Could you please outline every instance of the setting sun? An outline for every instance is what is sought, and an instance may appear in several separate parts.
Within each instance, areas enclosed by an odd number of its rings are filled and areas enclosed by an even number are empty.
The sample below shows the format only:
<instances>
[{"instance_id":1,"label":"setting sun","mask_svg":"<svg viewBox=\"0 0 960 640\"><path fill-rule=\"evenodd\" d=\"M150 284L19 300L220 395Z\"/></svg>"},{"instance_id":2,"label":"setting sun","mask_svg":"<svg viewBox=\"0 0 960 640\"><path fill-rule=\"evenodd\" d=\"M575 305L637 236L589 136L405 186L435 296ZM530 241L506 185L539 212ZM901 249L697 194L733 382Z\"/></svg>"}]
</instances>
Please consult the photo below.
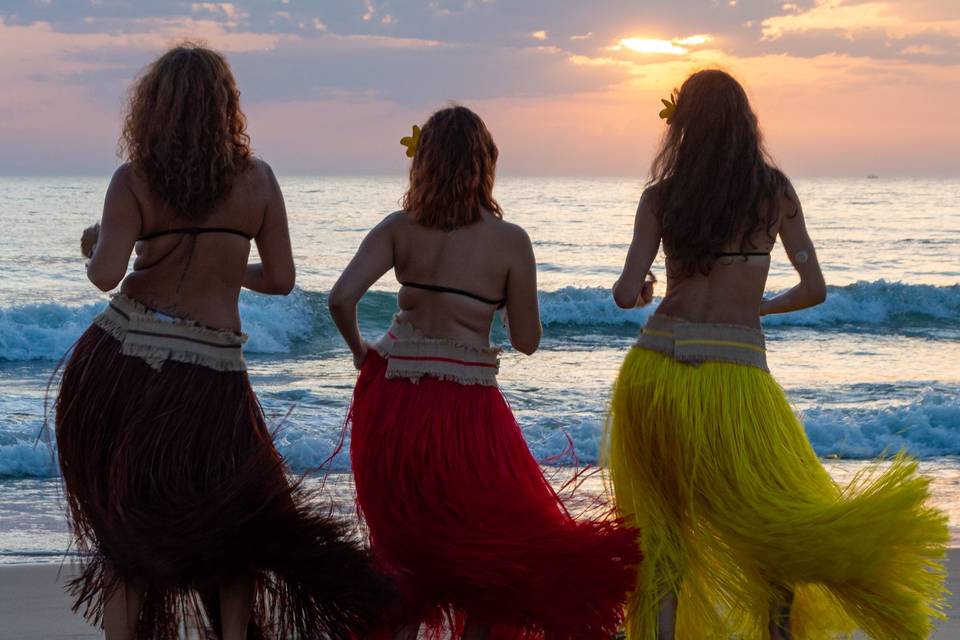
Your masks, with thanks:
<instances>
[{"instance_id":1,"label":"setting sun","mask_svg":"<svg viewBox=\"0 0 960 640\"><path fill-rule=\"evenodd\" d=\"M639 53L683 55L689 53L689 47L704 44L710 41L710 37L706 35L696 35L683 38L677 38L670 40L633 37L623 38L611 49L615 51L626 49Z\"/></svg>"}]
</instances>

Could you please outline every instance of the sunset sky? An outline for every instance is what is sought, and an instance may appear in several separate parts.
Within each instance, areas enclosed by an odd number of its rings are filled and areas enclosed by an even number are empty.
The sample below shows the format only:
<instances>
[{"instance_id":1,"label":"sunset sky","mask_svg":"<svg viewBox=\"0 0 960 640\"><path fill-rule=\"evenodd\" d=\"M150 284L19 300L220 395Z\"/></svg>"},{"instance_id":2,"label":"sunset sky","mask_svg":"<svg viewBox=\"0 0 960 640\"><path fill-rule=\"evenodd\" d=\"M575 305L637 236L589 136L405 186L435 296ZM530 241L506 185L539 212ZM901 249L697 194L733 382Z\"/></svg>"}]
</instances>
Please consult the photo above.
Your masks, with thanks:
<instances>
[{"instance_id":1,"label":"sunset sky","mask_svg":"<svg viewBox=\"0 0 960 640\"><path fill-rule=\"evenodd\" d=\"M740 77L754 101L772 153L788 173L801 176L917 175L960 176L960 0L676 0L657 2L638 0L340 0L321 2L270 0L228 3L150 2L143 0L0 0L0 174L99 174L117 165L116 142L126 89L142 67L170 45L184 39L201 40L229 56L241 88L255 150L280 172L305 175L401 173L407 162L398 139L445 102L456 99L482 114L501 148L501 173L524 175L644 175L664 125L658 120L659 100L696 68L721 67Z\"/></svg>"}]
</instances>

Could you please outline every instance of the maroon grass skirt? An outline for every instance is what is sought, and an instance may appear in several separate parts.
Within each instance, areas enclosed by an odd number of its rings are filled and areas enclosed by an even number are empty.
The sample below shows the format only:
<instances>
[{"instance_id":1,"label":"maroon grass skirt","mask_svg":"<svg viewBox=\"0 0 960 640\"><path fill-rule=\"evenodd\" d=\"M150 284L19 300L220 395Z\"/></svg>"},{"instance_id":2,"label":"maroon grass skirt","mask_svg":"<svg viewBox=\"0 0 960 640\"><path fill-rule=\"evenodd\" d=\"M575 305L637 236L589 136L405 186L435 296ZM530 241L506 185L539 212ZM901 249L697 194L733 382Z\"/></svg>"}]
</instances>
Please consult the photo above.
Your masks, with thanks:
<instances>
[{"instance_id":1,"label":"maroon grass skirt","mask_svg":"<svg viewBox=\"0 0 960 640\"><path fill-rule=\"evenodd\" d=\"M406 604L405 624L426 624L428 638L461 631L466 617L492 624L492 639L610 639L622 621L622 608L633 585L638 555L635 532L614 519L576 521L568 514L528 449L518 425L495 382L497 353L421 337L411 326L396 322L378 347L381 353L370 351L356 386L350 417L352 428L351 454L359 503L378 561L396 580Z\"/></svg>"},{"instance_id":2,"label":"maroon grass skirt","mask_svg":"<svg viewBox=\"0 0 960 640\"><path fill-rule=\"evenodd\" d=\"M197 625L206 636L220 637L219 585L237 578L254 578L257 587L248 638L369 638L392 598L386 579L372 569L368 552L363 550L347 524L315 501L303 487L289 482L243 365L240 349L244 336L205 329L180 321L166 322L131 300L119 295L77 342L63 374L56 406L57 445L74 539L81 558L83 573L70 584L76 605L92 623L101 624L104 602L118 579L146 588L137 628L137 639L174 640L182 624Z\"/></svg>"}]
</instances>

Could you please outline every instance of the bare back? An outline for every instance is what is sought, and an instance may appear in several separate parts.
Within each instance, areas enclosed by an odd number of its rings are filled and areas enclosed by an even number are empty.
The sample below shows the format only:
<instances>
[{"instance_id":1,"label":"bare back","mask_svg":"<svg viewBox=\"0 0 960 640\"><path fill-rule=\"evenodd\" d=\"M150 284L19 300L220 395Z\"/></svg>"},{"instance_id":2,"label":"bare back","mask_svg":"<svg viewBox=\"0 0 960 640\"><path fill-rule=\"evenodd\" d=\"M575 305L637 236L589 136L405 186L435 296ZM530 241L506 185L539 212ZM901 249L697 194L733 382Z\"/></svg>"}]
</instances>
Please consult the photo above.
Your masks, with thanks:
<instances>
[{"instance_id":1,"label":"bare back","mask_svg":"<svg viewBox=\"0 0 960 640\"><path fill-rule=\"evenodd\" d=\"M129 165L119 168L108 191L97 249L92 262L111 262L124 273L132 249L136 256L132 271L123 278L121 289L123 293L159 311L221 329L240 330L238 303L241 286L249 286L251 278L248 262L251 239L255 239L265 264L268 257L292 275L293 268L283 202L275 177L267 164L255 159L248 170L237 177L231 191L210 215L200 220L185 220L178 218L152 194L145 180ZM209 231L198 233L171 233L148 239L151 235L166 231L195 228ZM225 231L209 232L214 227Z\"/></svg>"},{"instance_id":2,"label":"bare back","mask_svg":"<svg viewBox=\"0 0 960 640\"><path fill-rule=\"evenodd\" d=\"M492 301L509 299L506 289L511 263L510 251L503 250L516 242L517 228L488 214L478 223L451 231L428 228L413 222L407 214L401 214L393 223L395 261L394 269L398 282L441 286L461 290ZM398 295L401 317L431 336L443 337L477 345L486 345L493 316L499 306L460 294L439 292L402 286Z\"/></svg>"},{"instance_id":3,"label":"bare back","mask_svg":"<svg viewBox=\"0 0 960 640\"><path fill-rule=\"evenodd\" d=\"M475 346L488 346L492 319L500 306L505 306L511 343L519 350L529 354L536 350L541 336L536 279L536 263L529 237L523 229L484 211L481 221L449 231L419 225L403 210L388 216L369 233L329 295L334 319L355 354L362 353L361 339L356 326L355 306L364 293L391 268L402 285L397 298L401 318L431 337L448 339ZM438 287L457 291L437 291Z\"/></svg>"},{"instance_id":4,"label":"bare back","mask_svg":"<svg viewBox=\"0 0 960 640\"><path fill-rule=\"evenodd\" d=\"M759 328L761 315L790 311L819 303L825 296L825 285L812 241L807 232L801 206L791 186L778 200L777 219L769 234L764 228L753 232L744 246L752 247L749 252L762 255L720 255L716 257L709 273L680 276L667 256L667 290L656 312L695 322L744 325ZM638 305L644 276L659 251L662 234L653 199L645 193L638 207L633 239L625 264L623 273L614 288L614 295L618 305L627 308ZM770 253L778 235L802 282L793 290L768 301L763 298L770 265ZM741 253L740 239L733 246L723 248L723 253Z\"/></svg>"},{"instance_id":5,"label":"bare back","mask_svg":"<svg viewBox=\"0 0 960 640\"><path fill-rule=\"evenodd\" d=\"M673 262L668 256L666 261L667 283L666 293L658 308L657 313L683 318L694 322L732 324L759 327L759 306L763 296L770 265L770 256L782 219L788 214L787 207L781 205L778 219L771 231L772 237L764 231L754 232L746 245L755 248L755 253L766 253L766 255L737 255L721 256L716 258L709 273L705 275L699 273L684 277L676 277ZM740 242L733 246L724 248L725 253L739 253ZM789 213L794 213L791 205Z\"/></svg>"}]
</instances>

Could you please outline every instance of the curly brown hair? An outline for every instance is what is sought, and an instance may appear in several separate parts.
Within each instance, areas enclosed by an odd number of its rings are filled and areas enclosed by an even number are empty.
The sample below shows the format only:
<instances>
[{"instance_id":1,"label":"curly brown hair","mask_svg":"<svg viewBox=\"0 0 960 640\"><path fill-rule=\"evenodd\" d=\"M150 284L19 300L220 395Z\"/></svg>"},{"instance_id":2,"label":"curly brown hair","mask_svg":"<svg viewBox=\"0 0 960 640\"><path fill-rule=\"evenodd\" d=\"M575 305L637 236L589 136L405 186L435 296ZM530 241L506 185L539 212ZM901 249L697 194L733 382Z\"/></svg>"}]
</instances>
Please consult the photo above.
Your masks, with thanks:
<instances>
[{"instance_id":1,"label":"curly brown hair","mask_svg":"<svg viewBox=\"0 0 960 640\"><path fill-rule=\"evenodd\" d=\"M676 98L676 110L651 169L651 180L657 213L661 224L665 252L674 264L670 272L682 277L709 273L717 255L738 240L741 251L752 249L751 236L762 229L773 239L773 228L777 221L777 201L785 192L789 180L775 165L765 150L757 119L744 89L732 76L721 70L704 70L693 74L683 83Z\"/></svg>"},{"instance_id":2,"label":"curly brown hair","mask_svg":"<svg viewBox=\"0 0 960 640\"><path fill-rule=\"evenodd\" d=\"M250 139L246 132L246 118L240 107L239 91L229 65L222 55L200 45L185 43L171 49L150 65L132 88L120 142L120 155L144 176L153 195L170 207L178 218L192 220L204 219L229 193L236 176L249 167L251 158Z\"/></svg>"},{"instance_id":3,"label":"curly brown hair","mask_svg":"<svg viewBox=\"0 0 960 640\"><path fill-rule=\"evenodd\" d=\"M409 174L409 188L402 200L402 206L418 224L428 227L450 230L480 221L484 210L502 219L502 209L493 196L498 149L483 120L468 108L457 105L438 111L432 115L423 127Z\"/></svg>"}]
</instances>

